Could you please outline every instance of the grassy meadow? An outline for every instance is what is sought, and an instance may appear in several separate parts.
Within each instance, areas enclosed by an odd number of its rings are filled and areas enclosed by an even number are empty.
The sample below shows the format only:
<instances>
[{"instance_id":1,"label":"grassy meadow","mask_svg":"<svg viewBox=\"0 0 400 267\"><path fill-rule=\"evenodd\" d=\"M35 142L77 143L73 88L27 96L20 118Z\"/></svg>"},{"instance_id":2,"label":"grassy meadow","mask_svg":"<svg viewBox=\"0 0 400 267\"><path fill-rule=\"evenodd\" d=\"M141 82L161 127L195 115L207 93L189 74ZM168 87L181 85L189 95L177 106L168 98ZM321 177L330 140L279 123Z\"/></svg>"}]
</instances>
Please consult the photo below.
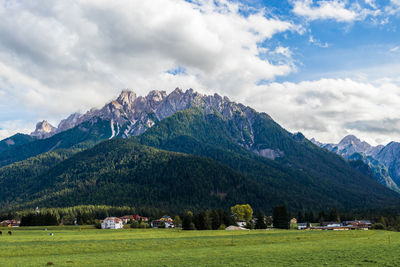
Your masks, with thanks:
<instances>
[{"instance_id":1,"label":"grassy meadow","mask_svg":"<svg viewBox=\"0 0 400 267\"><path fill-rule=\"evenodd\" d=\"M3 230L3 234L0 238L0 266L44 266L48 265L61 266L290 266L400 266L400 233L383 231L305 231L291 230L213 231L186 231L171 229L138 229L100 230L87 228L63 227L50 227L45 232L43 227L31 227L27 228L13 229L13 235L9 236L5 234L7 230Z\"/></svg>"}]
</instances>

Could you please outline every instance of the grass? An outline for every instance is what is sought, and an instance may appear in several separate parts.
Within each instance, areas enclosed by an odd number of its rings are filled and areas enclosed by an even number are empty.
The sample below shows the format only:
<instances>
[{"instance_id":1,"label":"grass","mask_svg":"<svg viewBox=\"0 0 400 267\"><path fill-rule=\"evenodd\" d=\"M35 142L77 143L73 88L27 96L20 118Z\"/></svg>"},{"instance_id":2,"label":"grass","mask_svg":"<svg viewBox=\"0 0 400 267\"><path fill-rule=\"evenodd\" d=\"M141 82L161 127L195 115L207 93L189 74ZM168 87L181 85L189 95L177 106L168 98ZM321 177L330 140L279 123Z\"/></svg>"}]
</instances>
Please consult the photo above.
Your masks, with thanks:
<instances>
[{"instance_id":1,"label":"grass","mask_svg":"<svg viewBox=\"0 0 400 267\"><path fill-rule=\"evenodd\" d=\"M260 230L246 231L185 231L169 229L131 229L115 230L77 229L73 227L53 227L44 232L43 227L13 229L13 236L4 235L0 237L0 266L45 266L51 263L55 266L290 266L400 266L400 233L383 231L300 231L296 230L284 231L264 231Z\"/></svg>"}]
</instances>

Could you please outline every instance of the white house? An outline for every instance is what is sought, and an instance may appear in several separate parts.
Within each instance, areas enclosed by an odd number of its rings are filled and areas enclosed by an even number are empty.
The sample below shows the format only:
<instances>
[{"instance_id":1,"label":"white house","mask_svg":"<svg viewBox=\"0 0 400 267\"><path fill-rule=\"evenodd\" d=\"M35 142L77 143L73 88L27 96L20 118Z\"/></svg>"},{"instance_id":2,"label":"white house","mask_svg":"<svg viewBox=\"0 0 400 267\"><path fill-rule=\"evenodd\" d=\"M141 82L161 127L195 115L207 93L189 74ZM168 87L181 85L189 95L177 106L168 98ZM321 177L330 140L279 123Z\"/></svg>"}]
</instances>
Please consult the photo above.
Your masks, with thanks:
<instances>
[{"instance_id":1,"label":"white house","mask_svg":"<svg viewBox=\"0 0 400 267\"><path fill-rule=\"evenodd\" d=\"M247 223L246 220L237 220L236 222L239 227L245 227Z\"/></svg>"},{"instance_id":2,"label":"white house","mask_svg":"<svg viewBox=\"0 0 400 267\"><path fill-rule=\"evenodd\" d=\"M308 225L307 223L297 223L298 229L298 230L302 230L307 229Z\"/></svg>"},{"instance_id":3,"label":"white house","mask_svg":"<svg viewBox=\"0 0 400 267\"><path fill-rule=\"evenodd\" d=\"M160 228L164 223L165 227L166 228L175 228L174 223L172 221L164 220L154 220L151 222L151 226L154 228Z\"/></svg>"},{"instance_id":4,"label":"white house","mask_svg":"<svg viewBox=\"0 0 400 267\"><path fill-rule=\"evenodd\" d=\"M342 225L341 224L336 222L331 222L333 223L329 223L325 226L328 227L341 227Z\"/></svg>"},{"instance_id":5,"label":"white house","mask_svg":"<svg viewBox=\"0 0 400 267\"><path fill-rule=\"evenodd\" d=\"M123 227L123 221L120 219L116 217L106 217L101 224L101 228L104 229L122 229Z\"/></svg>"}]
</instances>

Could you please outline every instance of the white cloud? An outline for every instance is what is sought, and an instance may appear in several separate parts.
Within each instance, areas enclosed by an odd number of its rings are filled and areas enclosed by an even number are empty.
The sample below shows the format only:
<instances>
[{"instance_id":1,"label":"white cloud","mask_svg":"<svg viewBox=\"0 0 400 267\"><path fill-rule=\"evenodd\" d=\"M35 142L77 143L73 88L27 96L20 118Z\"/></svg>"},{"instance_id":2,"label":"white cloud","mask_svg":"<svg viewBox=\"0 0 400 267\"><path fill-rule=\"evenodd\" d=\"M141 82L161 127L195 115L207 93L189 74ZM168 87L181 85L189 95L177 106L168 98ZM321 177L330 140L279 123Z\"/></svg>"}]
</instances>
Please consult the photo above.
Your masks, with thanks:
<instances>
[{"instance_id":1,"label":"white cloud","mask_svg":"<svg viewBox=\"0 0 400 267\"><path fill-rule=\"evenodd\" d=\"M272 53L273 54L280 54L288 58L291 58L293 54L289 47L278 46Z\"/></svg>"},{"instance_id":2,"label":"white cloud","mask_svg":"<svg viewBox=\"0 0 400 267\"><path fill-rule=\"evenodd\" d=\"M396 47L391 48L390 51L391 52L396 52L400 50L400 46L396 46Z\"/></svg>"},{"instance_id":3,"label":"white cloud","mask_svg":"<svg viewBox=\"0 0 400 267\"><path fill-rule=\"evenodd\" d=\"M267 112L284 127L292 131L301 131L309 138L314 137L321 141L326 142L338 141L347 134L354 134L374 144L378 142L388 142L392 140L400 141L400 128L396 128L399 124L400 112L398 108L400 101L400 86L389 81L381 80L375 83L361 82L349 79L322 79L313 81L305 81L298 83L287 82L283 83L271 83L267 85L260 86L254 94L246 99L246 103L259 110Z\"/></svg>"},{"instance_id":4,"label":"white cloud","mask_svg":"<svg viewBox=\"0 0 400 267\"><path fill-rule=\"evenodd\" d=\"M0 121L0 140L2 140L17 133L29 133L33 130L28 128L25 122L21 120L9 120L7 121Z\"/></svg>"},{"instance_id":5,"label":"white cloud","mask_svg":"<svg viewBox=\"0 0 400 267\"><path fill-rule=\"evenodd\" d=\"M370 141L379 140L399 139L398 132L373 132L374 140L360 130L378 131L380 127L370 127L375 122L381 120L386 125L400 115L396 108L400 103L398 95L399 89L394 81L382 80L375 84L347 79L325 79L295 83L273 83L275 78L296 71L293 54L297 52L296 47L289 47L269 40L279 33L291 31L301 35L307 32L307 23L303 26L271 16L265 16L266 10L253 11L247 16L240 15L239 9L244 10L246 6L225 0L200 0L189 2L178 0L128 1L116 0L30 1L2 1L0 10L0 139L18 131L31 132L37 120L47 119L54 124L67 115L78 110L83 111L95 106L99 107L116 96L122 88L131 88L142 95L153 89L170 91L177 87L194 89L204 93L217 92L271 114L282 125L293 131L303 131L310 137L315 137L323 141L337 140L351 132ZM351 22L373 14L374 10L362 8L344 1L313 1L293 1L295 14L314 20L330 19L341 22ZM320 47L330 46L310 35L309 42ZM374 73L386 74L399 68L393 67L383 70L380 66ZM166 71L173 69L185 69L184 73L174 75ZM23 110L13 117L7 116L8 110ZM257 86L261 80L270 84ZM262 46L266 41L268 49Z\"/></svg>"},{"instance_id":6,"label":"white cloud","mask_svg":"<svg viewBox=\"0 0 400 267\"><path fill-rule=\"evenodd\" d=\"M309 37L309 43L310 43L318 47L324 48L328 48L329 46L329 44L327 42L323 43L319 40L315 39L314 38L311 34Z\"/></svg>"},{"instance_id":7,"label":"white cloud","mask_svg":"<svg viewBox=\"0 0 400 267\"><path fill-rule=\"evenodd\" d=\"M76 110L102 105L113 97L123 88L131 88L141 95L152 89L171 90L178 86L185 88L193 87L201 91L216 91L236 97L246 93L242 89L252 87L260 80L272 80L278 76L285 75L293 71L294 65L287 63L274 63L266 58L261 59L259 55L263 48L259 44L271 38L276 34L287 31L298 31L301 27L274 17L266 17L263 9L243 17L238 10L244 6L224 0L199 0L192 3L180 0L127 1L119 0L29 1L7 1L0 4L0 73L1 89L8 96L0 99L0 106L6 105L12 98L19 106L24 107L41 119L46 114L50 114L48 119L57 120ZM186 75L171 75L165 71L182 66L186 71Z\"/></svg>"},{"instance_id":8,"label":"white cloud","mask_svg":"<svg viewBox=\"0 0 400 267\"><path fill-rule=\"evenodd\" d=\"M294 2L293 12L298 15L306 17L310 20L327 19L331 19L335 20L339 22L351 22L357 19L358 14L353 10L346 8L346 3L342 1L337 0L329 1L319 1L316 6L313 6L313 0L299 0Z\"/></svg>"},{"instance_id":9,"label":"white cloud","mask_svg":"<svg viewBox=\"0 0 400 267\"><path fill-rule=\"evenodd\" d=\"M375 7L374 1L368 0L365 2L373 9L366 8L362 8L360 4L356 3L349 4L348 1L336 0L325 0L321 1L307 0L293 0L293 11L296 15L304 17L311 21L316 20L334 20L338 22L344 22L349 23L353 22L357 20L362 20L369 16L375 17L381 14L380 10Z\"/></svg>"},{"instance_id":10,"label":"white cloud","mask_svg":"<svg viewBox=\"0 0 400 267\"><path fill-rule=\"evenodd\" d=\"M392 5L397 6L399 6L400 8L400 0L392 0L390 1Z\"/></svg>"},{"instance_id":11,"label":"white cloud","mask_svg":"<svg viewBox=\"0 0 400 267\"><path fill-rule=\"evenodd\" d=\"M375 9L377 9L377 6L375 0L365 0L365 3L371 7Z\"/></svg>"},{"instance_id":12,"label":"white cloud","mask_svg":"<svg viewBox=\"0 0 400 267\"><path fill-rule=\"evenodd\" d=\"M390 4L385 7L385 12L390 15L400 14L400 0L390 0Z\"/></svg>"}]
</instances>

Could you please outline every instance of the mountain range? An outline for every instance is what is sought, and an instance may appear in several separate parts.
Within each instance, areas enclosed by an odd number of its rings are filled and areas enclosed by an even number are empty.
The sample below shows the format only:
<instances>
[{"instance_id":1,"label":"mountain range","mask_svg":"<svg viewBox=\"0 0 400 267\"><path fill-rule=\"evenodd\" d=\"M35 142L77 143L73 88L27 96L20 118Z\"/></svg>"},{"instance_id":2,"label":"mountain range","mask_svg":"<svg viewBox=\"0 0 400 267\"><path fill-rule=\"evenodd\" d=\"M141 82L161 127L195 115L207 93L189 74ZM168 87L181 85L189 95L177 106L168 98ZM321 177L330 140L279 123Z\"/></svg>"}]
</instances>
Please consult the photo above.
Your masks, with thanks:
<instances>
[{"instance_id":1,"label":"mountain range","mask_svg":"<svg viewBox=\"0 0 400 267\"><path fill-rule=\"evenodd\" d=\"M349 160L361 160L365 163L370 166L378 181L382 184L395 191L400 192L399 186L400 184L400 143L392 141L385 146L381 145L373 146L364 141L362 141L353 135L348 135L341 140L338 144L324 144L319 142L314 139L310 139L313 143L321 147L338 154Z\"/></svg>"},{"instance_id":2,"label":"mountain range","mask_svg":"<svg viewBox=\"0 0 400 267\"><path fill-rule=\"evenodd\" d=\"M75 113L63 120L55 127L44 121L38 123L31 135L18 134L0 141L0 206L2 210L22 209L36 206L57 207L87 204L126 205L161 208L171 211L194 210L212 208L226 208L238 203L250 203L254 208L269 212L273 206L284 204L291 210L320 210L334 207L342 210L363 209L399 208L400 195L387 187L377 179L373 169L362 160L347 160L336 154L309 141L300 133L291 133L285 130L268 115L218 95L203 95L191 89L184 91L177 89L169 94L163 91L152 91L146 96L137 96L133 91L125 90L118 97L100 109L92 109L84 114ZM362 143L363 151L376 151Z\"/></svg>"}]
</instances>

